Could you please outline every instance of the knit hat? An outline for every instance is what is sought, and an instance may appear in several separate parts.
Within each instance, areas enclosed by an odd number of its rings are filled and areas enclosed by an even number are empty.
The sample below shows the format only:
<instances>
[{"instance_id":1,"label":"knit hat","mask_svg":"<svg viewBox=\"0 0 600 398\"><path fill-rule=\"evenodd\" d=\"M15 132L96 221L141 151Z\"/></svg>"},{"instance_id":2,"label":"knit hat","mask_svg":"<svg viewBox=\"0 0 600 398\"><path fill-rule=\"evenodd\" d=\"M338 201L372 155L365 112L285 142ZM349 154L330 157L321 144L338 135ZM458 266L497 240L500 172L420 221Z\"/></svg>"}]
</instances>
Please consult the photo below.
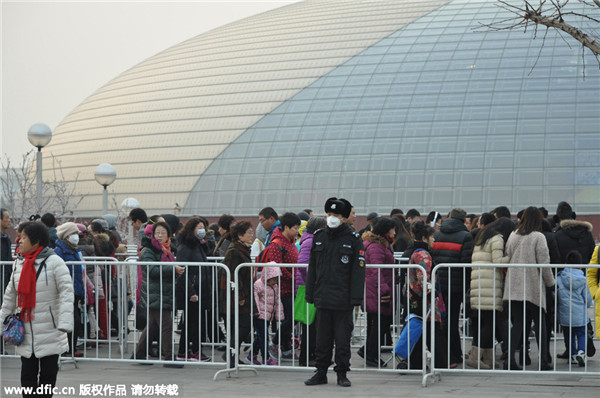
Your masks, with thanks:
<instances>
[{"instance_id":1,"label":"knit hat","mask_svg":"<svg viewBox=\"0 0 600 398\"><path fill-rule=\"evenodd\" d=\"M106 219L102 218L98 218L100 219L93 219L91 223L96 222L100 224L104 230L108 230L109 229L109 225Z\"/></svg>"},{"instance_id":2,"label":"knit hat","mask_svg":"<svg viewBox=\"0 0 600 398\"><path fill-rule=\"evenodd\" d=\"M83 235L87 229L86 226L80 223L76 223L76 225L79 231L79 235Z\"/></svg>"},{"instance_id":3,"label":"knit hat","mask_svg":"<svg viewBox=\"0 0 600 398\"><path fill-rule=\"evenodd\" d=\"M67 222L57 227L57 235L59 239L63 240L67 238L69 236L73 234L79 234L79 229L75 223L71 222Z\"/></svg>"},{"instance_id":4,"label":"knit hat","mask_svg":"<svg viewBox=\"0 0 600 398\"><path fill-rule=\"evenodd\" d=\"M108 228L105 229L112 229L116 228L117 222L117 216L116 216L112 214L106 214L101 217L108 222Z\"/></svg>"},{"instance_id":5,"label":"knit hat","mask_svg":"<svg viewBox=\"0 0 600 398\"><path fill-rule=\"evenodd\" d=\"M466 212L464 209L460 208L455 208L451 210L449 216L451 218L458 219L464 221L466 218L467 213Z\"/></svg>"},{"instance_id":6,"label":"knit hat","mask_svg":"<svg viewBox=\"0 0 600 398\"><path fill-rule=\"evenodd\" d=\"M310 218L310 217L307 212L302 211L298 213L297 212L298 217L302 220L304 221L308 221Z\"/></svg>"}]
</instances>

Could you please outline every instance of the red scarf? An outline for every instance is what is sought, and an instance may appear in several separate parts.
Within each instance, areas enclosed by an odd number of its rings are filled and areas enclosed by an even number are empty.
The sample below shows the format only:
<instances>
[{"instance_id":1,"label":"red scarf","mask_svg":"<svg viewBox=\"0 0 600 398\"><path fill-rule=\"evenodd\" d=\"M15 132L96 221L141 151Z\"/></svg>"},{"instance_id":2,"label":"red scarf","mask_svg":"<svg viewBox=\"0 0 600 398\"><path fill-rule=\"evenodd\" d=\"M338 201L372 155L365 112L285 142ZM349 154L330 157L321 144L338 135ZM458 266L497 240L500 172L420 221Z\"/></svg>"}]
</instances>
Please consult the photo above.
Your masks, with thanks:
<instances>
[{"instance_id":1,"label":"red scarf","mask_svg":"<svg viewBox=\"0 0 600 398\"><path fill-rule=\"evenodd\" d=\"M17 306L21 308L21 320L24 322L29 322L33 320L33 310L36 304L36 272L34 264L38 254L45 248L41 245L40 247L27 253L22 255L24 258L24 262L17 290L18 296Z\"/></svg>"},{"instance_id":2,"label":"red scarf","mask_svg":"<svg viewBox=\"0 0 600 398\"><path fill-rule=\"evenodd\" d=\"M171 251L171 242L170 238L163 244L159 243L153 236L151 239L152 244L156 249L160 249L162 251L161 256L161 261L164 262L170 262L174 261L174 257Z\"/></svg>"},{"instance_id":3,"label":"red scarf","mask_svg":"<svg viewBox=\"0 0 600 398\"><path fill-rule=\"evenodd\" d=\"M161 260L164 261L172 261L171 258L173 257L171 251L171 240L169 237L165 243L161 245L163 254Z\"/></svg>"}]
</instances>

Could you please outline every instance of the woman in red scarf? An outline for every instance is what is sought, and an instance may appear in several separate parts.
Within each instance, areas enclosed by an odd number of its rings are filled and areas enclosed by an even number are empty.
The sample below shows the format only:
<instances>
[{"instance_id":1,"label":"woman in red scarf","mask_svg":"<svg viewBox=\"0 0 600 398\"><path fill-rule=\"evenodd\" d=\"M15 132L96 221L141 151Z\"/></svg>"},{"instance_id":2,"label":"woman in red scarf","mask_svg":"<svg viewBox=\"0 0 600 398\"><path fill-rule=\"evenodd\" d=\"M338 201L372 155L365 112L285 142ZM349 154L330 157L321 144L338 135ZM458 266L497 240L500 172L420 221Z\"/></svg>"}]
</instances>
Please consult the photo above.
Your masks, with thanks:
<instances>
[{"instance_id":1,"label":"woman in red scarf","mask_svg":"<svg viewBox=\"0 0 600 398\"><path fill-rule=\"evenodd\" d=\"M14 264L10 282L7 287L0 313L1 322L19 308L24 326L24 340L16 349L16 353L21 356L21 386L36 388L43 385L55 386L58 368L58 356L68 350L67 332L71 332L73 325L73 284L68 269L62 259L49 248L49 233L46 226L38 222L29 222L24 225L19 246L19 254Z\"/></svg>"},{"instance_id":2,"label":"woman in red scarf","mask_svg":"<svg viewBox=\"0 0 600 398\"><path fill-rule=\"evenodd\" d=\"M135 352L131 359L147 359L148 345L160 335L160 345L162 349L162 359L168 361L176 360L173 356L172 315L174 290L173 288L176 276L182 274L184 270L182 266L160 265L143 265L142 269L143 279L147 281L146 300L148 304L148 316L147 325L141 333ZM141 244L142 248L140 255L140 262L171 262L176 261L171 251L171 232L167 223L159 222L153 226L152 237L144 237ZM172 364L164 364L165 367L180 367L184 365Z\"/></svg>"}]
</instances>

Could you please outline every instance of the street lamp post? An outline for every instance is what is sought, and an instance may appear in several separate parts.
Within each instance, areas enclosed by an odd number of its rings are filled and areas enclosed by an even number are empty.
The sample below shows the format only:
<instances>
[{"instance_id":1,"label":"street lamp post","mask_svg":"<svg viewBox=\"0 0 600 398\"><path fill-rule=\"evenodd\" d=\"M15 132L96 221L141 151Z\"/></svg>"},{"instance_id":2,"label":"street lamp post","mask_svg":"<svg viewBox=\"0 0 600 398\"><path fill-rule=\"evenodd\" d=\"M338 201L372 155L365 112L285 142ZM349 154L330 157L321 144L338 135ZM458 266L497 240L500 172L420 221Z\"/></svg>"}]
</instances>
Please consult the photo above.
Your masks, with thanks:
<instances>
[{"instance_id":1,"label":"street lamp post","mask_svg":"<svg viewBox=\"0 0 600 398\"><path fill-rule=\"evenodd\" d=\"M110 164L106 163L102 163L95 169L94 174L96 180L99 184L103 186L103 214L108 214L108 196L107 187L115 181L117 174L115 168Z\"/></svg>"},{"instance_id":2,"label":"street lamp post","mask_svg":"<svg viewBox=\"0 0 600 398\"><path fill-rule=\"evenodd\" d=\"M28 139L32 145L38 148L36 163L36 199L37 213L41 213L42 203L42 148L46 146L52 139L52 130L46 125L41 123L37 123L31 126L28 132Z\"/></svg>"}]
</instances>

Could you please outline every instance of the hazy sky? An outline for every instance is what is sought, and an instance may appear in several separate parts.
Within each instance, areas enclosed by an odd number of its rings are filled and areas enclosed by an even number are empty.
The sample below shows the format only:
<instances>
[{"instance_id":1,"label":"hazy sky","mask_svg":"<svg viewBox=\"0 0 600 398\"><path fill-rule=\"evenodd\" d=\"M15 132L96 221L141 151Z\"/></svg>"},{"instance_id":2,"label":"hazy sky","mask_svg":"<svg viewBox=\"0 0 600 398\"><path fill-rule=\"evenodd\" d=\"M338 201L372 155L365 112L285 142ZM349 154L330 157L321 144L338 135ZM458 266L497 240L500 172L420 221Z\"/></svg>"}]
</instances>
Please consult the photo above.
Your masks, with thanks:
<instances>
[{"instance_id":1,"label":"hazy sky","mask_svg":"<svg viewBox=\"0 0 600 398\"><path fill-rule=\"evenodd\" d=\"M29 127L38 122L47 124L53 130L66 115L96 90L124 71L163 50L211 29L275 8L298 1L296 0L237 0L170 2L136 1L123 2L91 1L80 2L68 1L1 1L2 5L2 67L1 71L2 103L2 134L0 157L7 155L14 162L18 162L21 154L33 148L27 139Z\"/></svg>"}]
</instances>

